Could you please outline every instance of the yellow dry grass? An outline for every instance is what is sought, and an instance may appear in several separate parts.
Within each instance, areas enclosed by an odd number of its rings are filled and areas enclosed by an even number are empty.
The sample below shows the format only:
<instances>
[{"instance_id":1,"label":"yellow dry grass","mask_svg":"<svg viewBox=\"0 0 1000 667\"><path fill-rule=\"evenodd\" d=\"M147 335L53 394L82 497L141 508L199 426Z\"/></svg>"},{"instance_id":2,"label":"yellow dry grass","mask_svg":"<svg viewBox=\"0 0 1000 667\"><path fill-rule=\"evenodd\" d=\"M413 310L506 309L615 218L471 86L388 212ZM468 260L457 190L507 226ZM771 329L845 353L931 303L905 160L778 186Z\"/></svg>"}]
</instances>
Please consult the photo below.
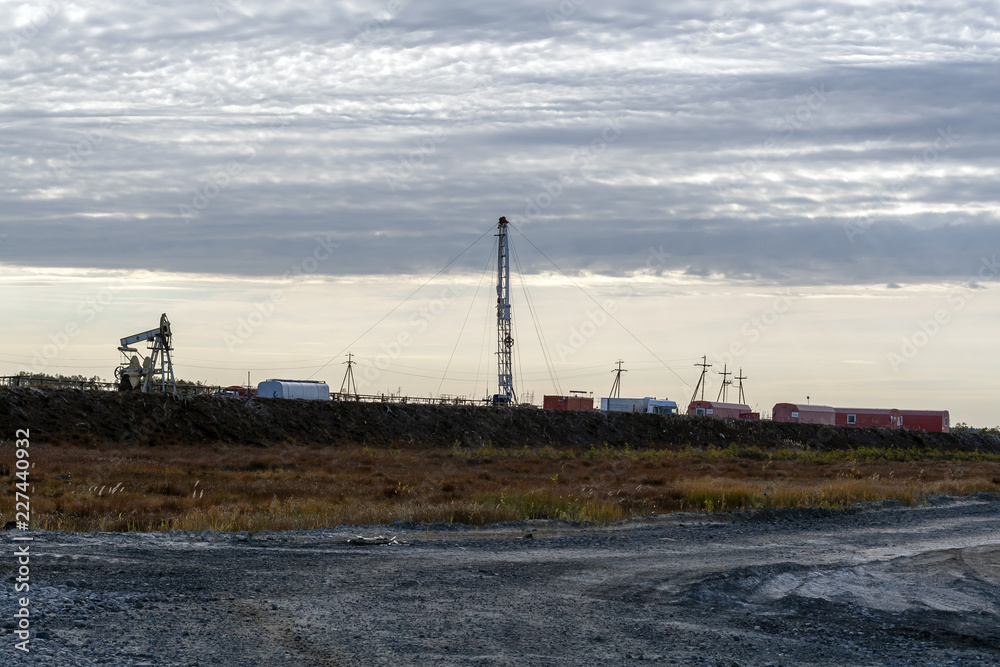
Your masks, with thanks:
<instances>
[{"instance_id":1,"label":"yellow dry grass","mask_svg":"<svg viewBox=\"0 0 1000 667\"><path fill-rule=\"evenodd\" d=\"M897 500L910 505L937 494L961 495L1000 491L1000 462L979 460L869 461L764 460L704 452L560 449L474 450L340 448L285 445L268 448L232 447L196 448L182 446L100 450L75 446L33 445L31 504L34 527L64 531L278 530L352 524L384 524L396 521L455 522L478 525L511 520L553 518L604 523L635 516L685 510L713 512L768 507L810 507L843 508L863 501ZM13 514L13 491L0 497L0 510L7 521Z\"/></svg>"}]
</instances>

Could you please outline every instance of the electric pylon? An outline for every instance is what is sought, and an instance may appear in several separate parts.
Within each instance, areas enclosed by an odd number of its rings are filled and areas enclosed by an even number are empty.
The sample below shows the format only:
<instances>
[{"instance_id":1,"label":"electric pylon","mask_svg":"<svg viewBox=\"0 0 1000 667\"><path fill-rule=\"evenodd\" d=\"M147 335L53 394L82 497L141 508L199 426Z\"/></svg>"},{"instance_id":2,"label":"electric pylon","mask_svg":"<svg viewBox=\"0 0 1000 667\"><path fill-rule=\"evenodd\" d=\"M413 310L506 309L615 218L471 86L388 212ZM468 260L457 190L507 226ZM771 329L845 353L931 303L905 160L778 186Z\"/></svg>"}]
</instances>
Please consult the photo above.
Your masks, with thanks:
<instances>
[{"instance_id":1,"label":"electric pylon","mask_svg":"<svg viewBox=\"0 0 1000 667\"><path fill-rule=\"evenodd\" d=\"M702 369L701 375L692 395L691 401L697 400L699 388L701 389L701 400L704 400L704 392L706 383L705 381L707 373L707 369L713 365L707 363L707 356L703 356L703 360L701 364L695 364L695 366L700 366Z\"/></svg>"},{"instance_id":2,"label":"electric pylon","mask_svg":"<svg viewBox=\"0 0 1000 667\"><path fill-rule=\"evenodd\" d=\"M622 369L623 360L617 360L617 368L611 371L617 373L609 396L611 398L620 398L620 381L622 373L628 372L628 370Z\"/></svg>"},{"instance_id":3,"label":"electric pylon","mask_svg":"<svg viewBox=\"0 0 1000 667\"><path fill-rule=\"evenodd\" d=\"M718 373L723 376L723 380L720 389L719 396L717 397L717 401L721 399L722 403L727 401L727 392L728 386L733 383L726 378L733 373L727 371L727 364L724 364L724 370Z\"/></svg>"},{"instance_id":4,"label":"electric pylon","mask_svg":"<svg viewBox=\"0 0 1000 667\"><path fill-rule=\"evenodd\" d=\"M746 376L742 376L742 367L739 370L739 375L735 376L735 379L739 381L738 389L739 393L739 397L738 402L742 404L747 404L745 397L743 384L743 380L748 379Z\"/></svg>"},{"instance_id":5,"label":"electric pylon","mask_svg":"<svg viewBox=\"0 0 1000 667\"><path fill-rule=\"evenodd\" d=\"M340 389L340 395L349 394L353 394L357 401L359 398L353 374L353 365L357 362L353 362L353 354L348 352L348 361L344 363L348 366Z\"/></svg>"}]
</instances>

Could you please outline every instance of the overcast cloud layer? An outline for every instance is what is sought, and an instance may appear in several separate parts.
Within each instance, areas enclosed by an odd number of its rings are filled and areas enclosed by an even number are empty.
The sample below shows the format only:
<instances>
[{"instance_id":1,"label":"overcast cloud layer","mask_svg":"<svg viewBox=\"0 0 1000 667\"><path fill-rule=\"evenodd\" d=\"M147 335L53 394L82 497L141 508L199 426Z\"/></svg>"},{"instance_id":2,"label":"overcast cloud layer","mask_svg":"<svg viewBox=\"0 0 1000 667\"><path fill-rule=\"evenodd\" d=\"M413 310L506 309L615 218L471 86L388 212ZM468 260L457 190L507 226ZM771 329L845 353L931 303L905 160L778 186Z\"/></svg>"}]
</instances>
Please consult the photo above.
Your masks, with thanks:
<instances>
[{"instance_id":1,"label":"overcast cloud layer","mask_svg":"<svg viewBox=\"0 0 1000 667\"><path fill-rule=\"evenodd\" d=\"M436 271L505 215L566 271L622 275L646 269L800 284L911 283L971 279L986 255L1000 248L998 3L673 3L659 8L638 2L601 3L305 2L56 2L0 3L0 174L0 261L15 265L141 269L245 275L280 275L312 252L317 240L340 245L318 271L340 275ZM552 267L522 241L521 258L528 271ZM458 266L482 269L486 248L459 259Z\"/></svg>"}]
</instances>

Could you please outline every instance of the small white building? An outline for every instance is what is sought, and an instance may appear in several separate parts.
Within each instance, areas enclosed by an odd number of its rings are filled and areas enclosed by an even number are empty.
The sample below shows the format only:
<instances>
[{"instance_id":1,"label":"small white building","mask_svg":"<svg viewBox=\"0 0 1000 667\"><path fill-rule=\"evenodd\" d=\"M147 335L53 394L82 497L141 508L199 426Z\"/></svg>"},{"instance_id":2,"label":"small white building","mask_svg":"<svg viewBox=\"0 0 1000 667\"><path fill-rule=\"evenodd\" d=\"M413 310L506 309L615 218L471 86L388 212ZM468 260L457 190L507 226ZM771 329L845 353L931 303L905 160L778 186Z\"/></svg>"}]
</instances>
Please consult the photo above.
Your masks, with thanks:
<instances>
[{"instance_id":1,"label":"small white building","mask_svg":"<svg viewBox=\"0 0 1000 667\"><path fill-rule=\"evenodd\" d=\"M269 379L258 384L257 393L258 398L277 398L311 400L330 400L330 388L325 382L313 381Z\"/></svg>"}]
</instances>

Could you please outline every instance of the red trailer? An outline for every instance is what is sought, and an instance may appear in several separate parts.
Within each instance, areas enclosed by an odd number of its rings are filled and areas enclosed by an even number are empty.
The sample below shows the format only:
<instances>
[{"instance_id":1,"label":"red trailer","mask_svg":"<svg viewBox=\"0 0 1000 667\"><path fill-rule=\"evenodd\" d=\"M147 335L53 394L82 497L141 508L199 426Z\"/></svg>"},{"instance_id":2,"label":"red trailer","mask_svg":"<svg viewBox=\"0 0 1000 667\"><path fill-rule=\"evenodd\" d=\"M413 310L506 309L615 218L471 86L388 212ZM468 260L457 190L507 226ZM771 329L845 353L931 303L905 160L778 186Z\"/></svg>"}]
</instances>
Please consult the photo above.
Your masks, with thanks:
<instances>
[{"instance_id":1,"label":"red trailer","mask_svg":"<svg viewBox=\"0 0 1000 667\"><path fill-rule=\"evenodd\" d=\"M737 404L708 401L693 401L688 405L687 414L690 416L703 416L719 418L742 419L753 419L752 415L757 414L757 419L760 415L752 412L749 406L742 404Z\"/></svg>"},{"instance_id":2,"label":"red trailer","mask_svg":"<svg viewBox=\"0 0 1000 667\"><path fill-rule=\"evenodd\" d=\"M834 408L836 415L835 423L839 426L851 426L877 428L888 428L894 425L892 417L892 410L888 409L839 408Z\"/></svg>"},{"instance_id":3,"label":"red trailer","mask_svg":"<svg viewBox=\"0 0 1000 667\"><path fill-rule=\"evenodd\" d=\"M547 396L543 396L543 408L557 410L593 410L593 397L569 396Z\"/></svg>"},{"instance_id":4,"label":"red trailer","mask_svg":"<svg viewBox=\"0 0 1000 667\"><path fill-rule=\"evenodd\" d=\"M950 432L950 417L948 411L924 411L889 409L874 409L834 408L836 415L836 425L884 428L894 428L938 432Z\"/></svg>"},{"instance_id":5,"label":"red trailer","mask_svg":"<svg viewBox=\"0 0 1000 667\"><path fill-rule=\"evenodd\" d=\"M950 415L947 410L941 411L900 410L898 416L898 427L910 430L917 430L950 433Z\"/></svg>"},{"instance_id":6,"label":"red trailer","mask_svg":"<svg viewBox=\"0 0 1000 667\"><path fill-rule=\"evenodd\" d=\"M772 409L772 420L779 422L834 425L836 421L835 409L829 406L792 404L788 403L777 403Z\"/></svg>"}]
</instances>

